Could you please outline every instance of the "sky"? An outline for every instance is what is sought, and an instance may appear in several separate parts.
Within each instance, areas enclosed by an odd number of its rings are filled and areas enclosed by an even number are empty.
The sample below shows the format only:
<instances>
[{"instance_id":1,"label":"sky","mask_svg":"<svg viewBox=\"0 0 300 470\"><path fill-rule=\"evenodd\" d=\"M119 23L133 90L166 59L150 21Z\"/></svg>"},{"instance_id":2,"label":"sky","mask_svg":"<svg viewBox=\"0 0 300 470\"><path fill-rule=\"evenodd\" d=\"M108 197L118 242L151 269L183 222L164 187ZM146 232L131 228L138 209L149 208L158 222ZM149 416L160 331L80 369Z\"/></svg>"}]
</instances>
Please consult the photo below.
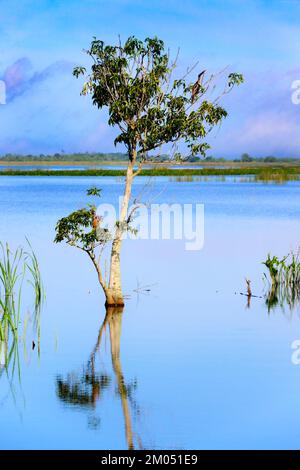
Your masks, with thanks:
<instances>
[{"instance_id":1,"label":"sky","mask_svg":"<svg viewBox=\"0 0 300 470\"><path fill-rule=\"evenodd\" d=\"M123 151L122 147L114 147L115 130L107 126L107 113L92 106L90 97L80 96L82 82L71 75L74 65L91 65L82 49L87 48L94 36L109 43L116 43L119 34L123 40L132 35L142 39L153 36L159 36L174 55L180 47L178 66L180 71L198 61L199 69L214 72L224 69L244 73L245 83L226 97L222 103L229 113L221 127L213 131L209 139L211 146L210 154L216 157L237 158L244 152L257 156L300 157L300 105L292 102L292 83L300 78L300 0L114 0L0 0L0 77L6 88L6 104L0 104L0 153L41 154L60 152L100 152Z\"/></svg>"}]
</instances>

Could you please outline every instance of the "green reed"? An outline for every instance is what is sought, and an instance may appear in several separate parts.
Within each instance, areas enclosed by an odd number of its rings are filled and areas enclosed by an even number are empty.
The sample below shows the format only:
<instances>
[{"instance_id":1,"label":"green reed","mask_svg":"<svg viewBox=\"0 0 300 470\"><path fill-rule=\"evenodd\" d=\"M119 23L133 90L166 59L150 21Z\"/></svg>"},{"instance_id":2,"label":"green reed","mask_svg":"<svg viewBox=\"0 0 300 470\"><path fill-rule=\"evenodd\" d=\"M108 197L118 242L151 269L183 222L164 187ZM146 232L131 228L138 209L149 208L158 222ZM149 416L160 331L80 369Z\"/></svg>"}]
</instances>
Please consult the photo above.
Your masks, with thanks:
<instances>
[{"instance_id":1,"label":"green reed","mask_svg":"<svg viewBox=\"0 0 300 470\"><path fill-rule=\"evenodd\" d=\"M22 296L25 276L29 284L33 287L35 300L34 301L34 318L38 333L40 337L40 310L45 296L38 260L28 240L27 241L31 251L26 252L19 246L14 252L10 249L8 243L4 244L0 241L0 341L8 341L10 333L17 339L21 316Z\"/></svg>"},{"instance_id":2,"label":"green reed","mask_svg":"<svg viewBox=\"0 0 300 470\"><path fill-rule=\"evenodd\" d=\"M266 300L269 310L273 308L278 304L282 307L286 303L292 310L300 300L300 269L299 250L296 254L292 252L282 258L281 259L275 256L268 255L267 259L262 263L267 267L271 281L269 291L268 291Z\"/></svg>"},{"instance_id":3,"label":"green reed","mask_svg":"<svg viewBox=\"0 0 300 470\"><path fill-rule=\"evenodd\" d=\"M22 287L26 266L24 259L24 253L22 248L18 248L14 253L10 250L9 246L0 242L1 257L0 262L0 313L1 317L0 326L0 339L3 341L9 329L16 336L20 319L21 297Z\"/></svg>"},{"instance_id":4,"label":"green reed","mask_svg":"<svg viewBox=\"0 0 300 470\"><path fill-rule=\"evenodd\" d=\"M26 262L26 266L28 269L31 277L28 281L33 288L35 296L34 321L34 327L37 332L38 340L38 351L40 351L40 336L41 324L40 326L41 310L42 306L45 299L45 292L42 279L38 260L36 255L28 239L26 239L30 249L30 251L26 253L27 257Z\"/></svg>"},{"instance_id":5,"label":"green reed","mask_svg":"<svg viewBox=\"0 0 300 470\"><path fill-rule=\"evenodd\" d=\"M32 247L28 239L26 239L30 249L30 251L26 253L27 257L26 261L26 265L31 275L31 279L29 279L29 282L32 286L34 290L35 296L35 305L36 309L40 308L40 307L45 299L45 293L43 284L41 274L39 263L36 255L32 248Z\"/></svg>"}]
</instances>

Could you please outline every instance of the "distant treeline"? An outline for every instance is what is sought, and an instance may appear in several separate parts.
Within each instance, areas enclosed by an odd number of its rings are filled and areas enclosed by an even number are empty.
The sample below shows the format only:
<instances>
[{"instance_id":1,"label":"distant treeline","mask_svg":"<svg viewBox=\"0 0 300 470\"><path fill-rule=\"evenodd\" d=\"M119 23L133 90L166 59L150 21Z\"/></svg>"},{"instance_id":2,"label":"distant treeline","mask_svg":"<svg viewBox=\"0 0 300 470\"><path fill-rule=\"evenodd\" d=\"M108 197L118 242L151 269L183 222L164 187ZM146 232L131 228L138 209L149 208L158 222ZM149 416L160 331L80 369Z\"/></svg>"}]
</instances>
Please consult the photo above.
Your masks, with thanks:
<instances>
[{"instance_id":1,"label":"distant treeline","mask_svg":"<svg viewBox=\"0 0 300 470\"><path fill-rule=\"evenodd\" d=\"M35 155L27 154L29 155L7 154L0 157L0 161L15 162L49 162L53 161L57 162L62 161L60 162L93 161L97 162L100 161L125 161L128 159L128 155L125 153L87 153L57 153L50 155L41 154L39 155Z\"/></svg>"},{"instance_id":2,"label":"distant treeline","mask_svg":"<svg viewBox=\"0 0 300 470\"><path fill-rule=\"evenodd\" d=\"M12 154L7 154L0 157L0 161L5 162L113 162L127 161L128 157L126 153L117 152L113 153L91 153L87 152L83 153L63 153L33 155L31 154L26 155ZM224 163L229 161L251 163L249 162L280 163L300 163L300 158L287 158L271 156L261 157L256 157L252 156L247 153L243 153L239 159L232 159L218 158L211 156L204 158L197 156L187 158L183 161L190 162L209 162ZM147 162L152 163L161 163L171 161L169 155L165 154L155 156L150 156L147 158Z\"/></svg>"},{"instance_id":3,"label":"distant treeline","mask_svg":"<svg viewBox=\"0 0 300 470\"><path fill-rule=\"evenodd\" d=\"M260 157L256 157L252 156L247 153L243 153L240 159L233 160L233 161L238 162L256 162L273 163L277 162L281 163L286 163L290 162L292 163L296 163L300 162L300 158L278 157L272 156Z\"/></svg>"},{"instance_id":4,"label":"distant treeline","mask_svg":"<svg viewBox=\"0 0 300 470\"><path fill-rule=\"evenodd\" d=\"M128 161L128 153L92 153L86 152L84 153L57 153L49 155L50 154L30 155L32 154L25 155L11 154L7 154L0 157L0 161L11 162L95 162ZM162 154L157 156L149 156L147 159L148 162L166 162L170 160L170 156L166 154ZM200 161L200 157L195 156L185 159L185 161L190 162L195 162Z\"/></svg>"},{"instance_id":5,"label":"distant treeline","mask_svg":"<svg viewBox=\"0 0 300 470\"><path fill-rule=\"evenodd\" d=\"M259 157L251 156L247 153L243 153L240 158L230 160L223 158L217 158L210 156L206 157L204 161L213 162L220 162L222 163L230 161L237 162L251 163L252 162L273 163L300 163L300 158L278 157L273 156Z\"/></svg>"}]
</instances>

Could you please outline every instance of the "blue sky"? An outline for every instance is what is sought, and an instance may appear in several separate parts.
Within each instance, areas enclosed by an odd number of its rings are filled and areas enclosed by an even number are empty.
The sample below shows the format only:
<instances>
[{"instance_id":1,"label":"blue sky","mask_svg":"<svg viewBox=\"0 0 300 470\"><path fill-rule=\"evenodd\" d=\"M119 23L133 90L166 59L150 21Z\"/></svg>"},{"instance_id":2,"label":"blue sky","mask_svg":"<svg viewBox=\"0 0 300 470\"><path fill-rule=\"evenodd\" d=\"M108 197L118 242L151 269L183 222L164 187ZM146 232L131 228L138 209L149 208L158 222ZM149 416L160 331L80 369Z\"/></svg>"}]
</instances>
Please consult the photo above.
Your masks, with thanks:
<instances>
[{"instance_id":1,"label":"blue sky","mask_svg":"<svg viewBox=\"0 0 300 470\"><path fill-rule=\"evenodd\" d=\"M87 48L92 37L96 36L108 42L115 42L118 34L124 39L131 34L141 38L157 35L162 38L174 53L180 47L179 69L199 60L199 68L214 72L228 66L232 70L244 73L247 82L225 99L224 105L229 111L229 116L222 126L210 136L211 154L216 156L235 157L244 152L261 155L300 156L300 107L291 103L291 85L294 80L300 80L300 0L187 0L183 1L133 0L0 0L0 78L7 83L7 104L0 106L0 153L44 153L86 151L114 151L113 141L114 131L106 125L106 115L93 108L89 98L80 96L80 82L73 78L71 71L74 65L87 63L82 49Z\"/></svg>"}]
</instances>

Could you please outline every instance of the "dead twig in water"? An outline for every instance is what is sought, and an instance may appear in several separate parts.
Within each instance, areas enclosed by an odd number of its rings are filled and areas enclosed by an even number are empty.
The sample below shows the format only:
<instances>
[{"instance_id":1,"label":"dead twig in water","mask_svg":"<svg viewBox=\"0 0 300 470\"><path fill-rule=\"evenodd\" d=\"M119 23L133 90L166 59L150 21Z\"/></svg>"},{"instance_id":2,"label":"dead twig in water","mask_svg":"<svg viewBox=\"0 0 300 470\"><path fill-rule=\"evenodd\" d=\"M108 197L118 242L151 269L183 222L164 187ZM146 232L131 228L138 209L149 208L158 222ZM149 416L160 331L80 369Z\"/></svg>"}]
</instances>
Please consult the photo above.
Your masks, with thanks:
<instances>
[{"instance_id":1,"label":"dead twig in water","mask_svg":"<svg viewBox=\"0 0 300 470\"><path fill-rule=\"evenodd\" d=\"M251 297L256 298L263 298L263 296L259 296L257 295L251 294ZM240 295L250 297L247 293L244 293L240 292Z\"/></svg>"}]
</instances>

